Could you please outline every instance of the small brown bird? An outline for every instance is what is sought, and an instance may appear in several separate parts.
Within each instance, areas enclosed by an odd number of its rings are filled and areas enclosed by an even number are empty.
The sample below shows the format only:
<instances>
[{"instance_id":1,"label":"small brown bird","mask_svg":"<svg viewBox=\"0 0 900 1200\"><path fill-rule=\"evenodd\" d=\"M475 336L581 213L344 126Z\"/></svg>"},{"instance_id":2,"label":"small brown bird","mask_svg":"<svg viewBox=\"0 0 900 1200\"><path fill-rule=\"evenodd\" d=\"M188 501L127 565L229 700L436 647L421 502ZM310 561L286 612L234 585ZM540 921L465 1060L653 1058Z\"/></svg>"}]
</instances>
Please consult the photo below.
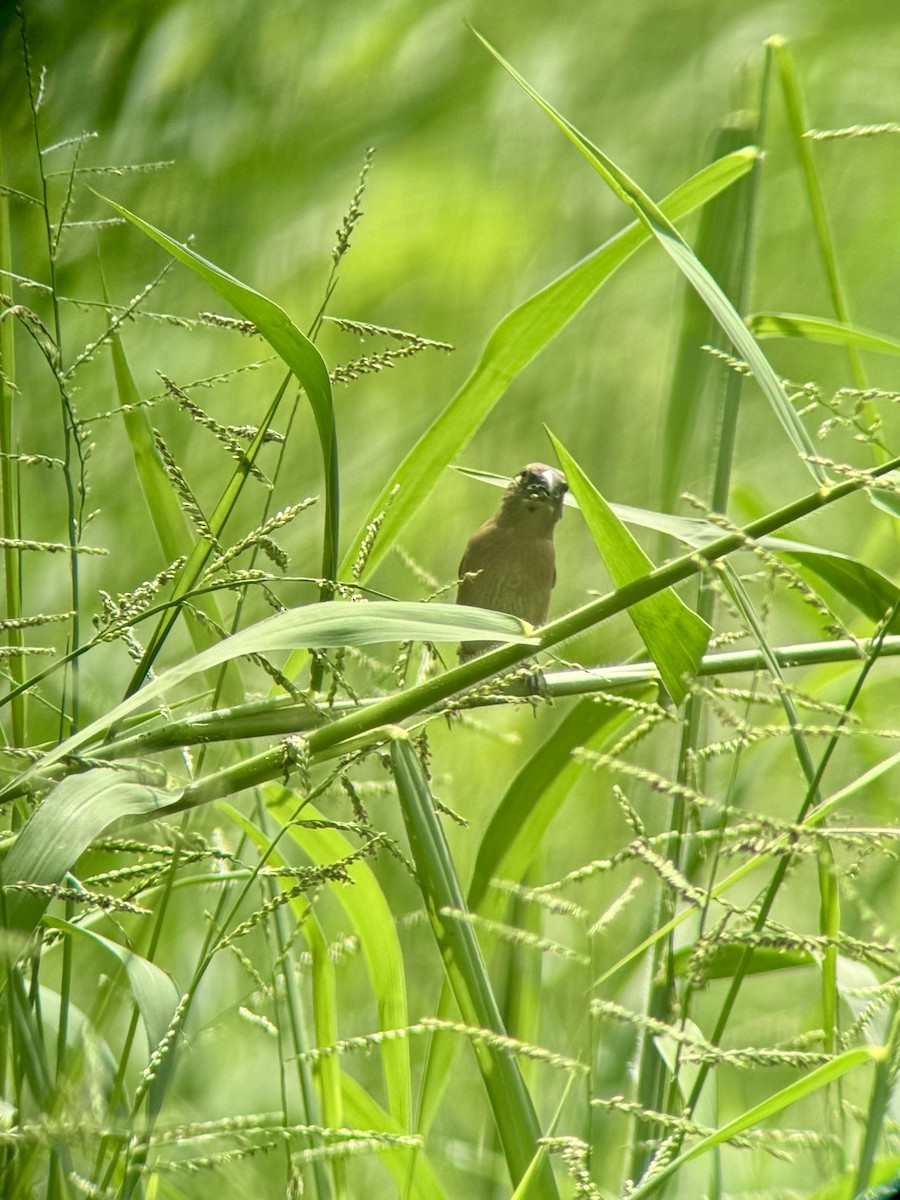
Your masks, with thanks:
<instances>
[{"instance_id":1,"label":"small brown bird","mask_svg":"<svg viewBox=\"0 0 900 1200\"><path fill-rule=\"evenodd\" d=\"M461 578L456 603L507 613L521 618L533 626L541 626L547 619L551 593L556 581L554 529L562 514L567 482L562 472L544 464L534 463L523 468L509 484L498 512L480 527L469 540L459 568ZM464 662L495 647L499 643L479 642L462 642L459 651L460 662Z\"/></svg>"}]
</instances>

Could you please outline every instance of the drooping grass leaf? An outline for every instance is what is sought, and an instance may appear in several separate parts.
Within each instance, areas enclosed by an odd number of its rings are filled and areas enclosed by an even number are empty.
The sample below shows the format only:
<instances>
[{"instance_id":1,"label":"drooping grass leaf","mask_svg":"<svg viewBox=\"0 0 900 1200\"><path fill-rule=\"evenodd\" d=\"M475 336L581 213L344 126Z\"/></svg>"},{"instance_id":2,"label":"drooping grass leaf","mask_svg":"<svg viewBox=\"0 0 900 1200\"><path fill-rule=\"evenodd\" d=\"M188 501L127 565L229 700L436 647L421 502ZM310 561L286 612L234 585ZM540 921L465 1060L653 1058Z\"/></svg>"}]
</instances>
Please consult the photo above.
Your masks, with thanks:
<instances>
[{"instance_id":1,"label":"drooping grass leaf","mask_svg":"<svg viewBox=\"0 0 900 1200\"><path fill-rule=\"evenodd\" d=\"M652 235L638 222L634 222L504 317L491 334L471 375L430 428L426 431L384 485L344 559L340 572L343 578L355 561L369 524L381 514L385 515L366 565L363 577L368 577L392 547L406 524L429 496L441 474L475 434L516 376L547 346L605 282ZM752 169L757 154L750 148L730 155L699 172L660 203L662 210L675 221L725 189Z\"/></svg>"},{"instance_id":2,"label":"drooping grass leaf","mask_svg":"<svg viewBox=\"0 0 900 1200\"><path fill-rule=\"evenodd\" d=\"M254 325L282 359L304 389L312 409L320 441L326 493L325 520L326 532L323 549L323 577L333 579L338 558L339 536L339 490L337 444L331 386L327 368L317 348L292 322L285 311L268 298L110 199L100 196L105 202L198 275L224 299Z\"/></svg>"},{"instance_id":3,"label":"drooping grass leaf","mask_svg":"<svg viewBox=\"0 0 900 1200\"><path fill-rule=\"evenodd\" d=\"M833 320L796 314L768 312L759 312L746 317L748 326L755 336L762 338L799 338L827 344L850 346L895 355L900 354L900 340L892 338Z\"/></svg>"},{"instance_id":4,"label":"drooping grass leaf","mask_svg":"<svg viewBox=\"0 0 900 1200\"><path fill-rule=\"evenodd\" d=\"M44 924L70 936L94 942L121 963L135 1004L144 1026L151 1055L157 1050L169 1028L179 1003L180 994L170 975L155 964L131 950L85 926L60 919L44 916ZM158 1112L168 1081L169 1073L166 1069L167 1060L150 1085L149 1094L151 1107Z\"/></svg>"},{"instance_id":5,"label":"drooping grass leaf","mask_svg":"<svg viewBox=\"0 0 900 1200\"><path fill-rule=\"evenodd\" d=\"M542 97L499 53L481 34L473 31L489 52L574 144L616 195L634 211L699 294L752 372L800 458L820 486L828 481L818 462L814 444L791 404L778 377L730 301L663 212L634 181Z\"/></svg>"},{"instance_id":6,"label":"drooping grass leaf","mask_svg":"<svg viewBox=\"0 0 900 1200\"><path fill-rule=\"evenodd\" d=\"M659 670L663 682L677 704L685 695L684 679L695 675L711 634L710 626L669 589L629 607L628 613ZM609 506L562 444L548 431L563 470L615 586L619 588L653 571L653 564L611 510Z\"/></svg>"},{"instance_id":7,"label":"drooping grass leaf","mask_svg":"<svg viewBox=\"0 0 900 1200\"><path fill-rule=\"evenodd\" d=\"M125 816L141 816L164 809L181 794L149 786L124 772L110 768L97 768L81 774L67 777L52 790L30 816L0 867L0 882L7 888L21 882L43 886L59 884L88 845L115 821ZM49 902L47 894L9 889L4 895L5 924L8 929L29 932L35 928Z\"/></svg>"},{"instance_id":8,"label":"drooping grass leaf","mask_svg":"<svg viewBox=\"0 0 900 1200\"><path fill-rule=\"evenodd\" d=\"M38 767L45 768L79 749L151 700L192 676L240 656L262 654L304 646L319 648L368 645L387 642L485 640L531 644L535 642L518 618L468 606L380 601L362 604L332 601L287 610L254 624L164 672L147 685L41 758ZM17 787L31 777L32 767L14 780Z\"/></svg>"}]
</instances>

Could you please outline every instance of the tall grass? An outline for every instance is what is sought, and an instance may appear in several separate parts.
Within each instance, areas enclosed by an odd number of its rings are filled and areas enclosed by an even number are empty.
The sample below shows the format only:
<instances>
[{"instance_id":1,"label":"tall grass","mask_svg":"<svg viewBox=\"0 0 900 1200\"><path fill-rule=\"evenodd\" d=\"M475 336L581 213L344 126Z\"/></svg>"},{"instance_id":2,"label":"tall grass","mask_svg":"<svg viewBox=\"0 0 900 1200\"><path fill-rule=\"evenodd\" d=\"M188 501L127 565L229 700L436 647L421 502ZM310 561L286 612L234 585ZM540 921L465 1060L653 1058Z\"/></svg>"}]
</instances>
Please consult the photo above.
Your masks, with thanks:
<instances>
[{"instance_id":1,"label":"tall grass","mask_svg":"<svg viewBox=\"0 0 900 1200\"><path fill-rule=\"evenodd\" d=\"M334 412L334 386L449 346L408 332L337 319L332 309L372 160L367 157L306 332L275 302L104 193L80 163L83 144L47 131L23 29L22 76L34 140L20 177L0 171L0 471L5 579L2 918L0 1190L4 1196L448 1196L853 1195L896 1169L896 1124L890 1117L899 1047L892 708L900 639L900 593L889 575L898 502L888 391L867 386L861 350L900 351L900 342L852 325L795 64L783 40L767 44L755 117L726 120L712 162L659 203L487 46L623 203L623 230L502 318L462 386L400 462L380 464L384 484L356 531L341 527L341 500L361 485L345 468ZM616 506L539 413L613 588L534 631L505 616L456 608L421 570L417 602L381 595L375 571L434 501L434 488L512 383L643 244L662 249L685 278L684 319L666 420L662 511ZM781 99L834 309L825 315L748 312L770 107ZM90 204L101 248L110 213L164 250L167 264L133 301L117 302L98 273L96 296L74 302L57 280L74 207ZM780 378L762 348L771 336L844 347L849 383L834 395ZM140 323L164 322L175 340L230 336L212 372L182 381L141 357ZM746 406L765 404L764 433L791 491L769 497L742 473L739 434ZM150 308L172 261L182 265L239 315L194 317ZM622 665L564 661L565 644L627 612L634 625L634 659ZM361 356L329 367L318 346L323 323L368 341ZM863 534L857 554L829 547L833 515L854 503ZM228 387L249 372L259 381L242 423L218 418ZM501 645L462 666L448 666L455 642L480 638ZM662 561L656 566L626 526L655 531ZM696 253L676 224L702 209ZM686 477L710 484L675 513ZM818 513L815 541L796 539L795 523ZM148 565L123 585L118 562ZM368 430L351 423L346 437L365 447ZM156 369L164 379L154 393L138 382ZM287 481L294 500L274 506Z\"/></svg>"}]
</instances>

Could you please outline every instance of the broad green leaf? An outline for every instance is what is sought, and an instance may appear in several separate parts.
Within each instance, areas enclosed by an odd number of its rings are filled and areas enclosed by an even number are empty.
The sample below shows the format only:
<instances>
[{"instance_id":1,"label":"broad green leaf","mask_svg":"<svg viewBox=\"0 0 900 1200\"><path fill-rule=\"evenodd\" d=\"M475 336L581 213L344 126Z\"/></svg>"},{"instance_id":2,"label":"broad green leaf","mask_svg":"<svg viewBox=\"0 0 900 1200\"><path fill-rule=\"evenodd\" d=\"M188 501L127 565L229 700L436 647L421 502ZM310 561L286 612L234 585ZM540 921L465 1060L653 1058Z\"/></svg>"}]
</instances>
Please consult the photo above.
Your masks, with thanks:
<instances>
[{"instance_id":1,"label":"broad green leaf","mask_svg":"<svg viewBox=\"0 0 900 1200\"><path fill-rule=\"evenodd\" d=\"M427 499L441 474L475 434L516 376L550 343L604 283L640 246L650 240L650 233L636 221L505 316L491 334L471 375L430 428L426 431L385 484L346 555L341 568L341 578L346 577L356 559L368 526L378 515L385 515L366 565L363 577L368 577L393 546L406 524ZM709 166L681 186L661 203L662 210L675 221L716 195L749 171L758 158L754 149L741 150Z\"/></svg>"},{"instance_id":2,"label":"broad green leaf","mask_svg":"<svg viewBox=\"0 0 900 1200\"><path fill-rule=\"evenodd\" d=\"M109 768L97 768L65 779L54 788L35 810L21 830L0 868L0 880L6 889L18 882L48 886L59 884L89 844L115 821L123 817L145 816L164 809L178 798L180 791L168 792L141 782L122 771ZM4 890L4 925L9 929L29 932L35 928L50 901L46 895L17 890Z\"/></svg>"},{"instance_id":3,"label":"broad green leaf","mask_svg":"<svg viewBox=\"0 0 900 1200\"><path fill-rule=\"evenodd\" d=\"M323 574L326 579L334 579L338 553L339 501L337 445L331 387L327 368L317 348L293 323L283 309L266 297L110 199L100 196L105 202L203 279L215 291L255 326L282 359L304 389L313 412L321 447L326 493L325 525L326 533L323 557Z\"/></svg>"},{"instance_id":4,"label":"broad green leaf","mask_svg":"<svg viewBox=\"0 0 900 1200\"><path fill-rule=\"evenodd\" d=\"M711 633L710 627L669 588L630 607L628 613L658 669L664 684L677 704L685 695L684 678L695 676ZM615 587L619 588L653 571L653 564L611 510L609 506L562 444L550 433L550 437L562 467Z\"/></svg>"},{"instance_id":5,"label":"broad green leaf","mask_svg":"<svg viewBox=\"0 0 900 1200\"><path fill-rule=\"evenodd\" d=\"M574 144L616 195L634 211L698 293L752 372L798 454L819 485L827 484L827 478L818 462L816 448L788 398L781 382L734 307L664 213L634 181L547 102L481 35L473 31L489 52Z\"/></svg>"},{"instance_id":6,"label":"broad green leaf","mask_svg":"<svg viewBox=\"0 0 900 1200\"><path fill-rule=\"evenodd\" d=\"M330 883L332 894L343 908L359 941L377 1008L379 1028L383 1030L405 1029L410 1024L403 959L393 913L371 868L365 862L357 861L348 868L352 886L339 882ZM305 855L317 866L324 866L347 857L358 851L338 830L312 827L291 822L297 806L297 797L281 788L269 787L265 790L267 809L282 824L289 824L288 833ZM411 1092L409 1046L406 1038L385 1038L380 1050L391 1114L404 1132L409 1132L411 1124ZM308 803L303 806L303 819L309 822L324 821L324 815Z\"/></svg>"},{"instance_id":7,"label":"broad green leaf","mask_svg":"<svg viewBox=\"0 0 900 1200\"><path fill-rule=\"evenodd\" d=\"M38 769L46 768L85 745L147 703L192 676L240 656L262 654L304 646L319 648L368 645L387 642L484 640L532 644L536 640L523 631L526 625L516 617L468 606L381 601L362 603L331 601L290 609L254 624L157 676L153 681L55 748L12 782L19 787Z\"/></svg>"},{"instance_id":8,"label":"broad green leaf","mask_svg":"<svg viewBox=\"0 0 900 1200\"><path fill-rule=\"evenodd\" d=\"M60 919L44 916L44 925L74 937L81 937L98 945L121 963L133 998L145 1029L150 1056L156 1051L168 1030L180 1002L180 994L171 977L158 966L125 947L84 926ZM168 1055L150 1086L149 1091L151 1110L158 1111L167 1088L171 1059Z\"/></svg>"},{"instance_id":9,"label":"broad green leaf","mask_svg":"<svg viewBox=\"0 0 900 1200\"><path fill-rule=\"evenodd\" d=\"M856 347L895 355L900 353L900 340L892 338L833 320L786 313L760 312L746 317L746 323L755 336L762 338L782 337L787 338L800 338L822 343Z\"/></svg>"},{"instance_id":10,"label":"broad green leaf","mask_svg":"<svg viewBox=\"0 0 900 1200\"><path fill-rule=\"evenodd\" d=\"M400 731L391 743L391 764L420 889L449 983L463 1020L468 1026L506 1034L472 924L447 916L447 912L465 912L465 904L454 863L422 768L407 736ZM487 1092L498 1135L514 1188L531 1168L542 1131L516 1059L496 1046L475 1038L473 1049ZM555 1200L558 1195L551 1166L547 1160L541 1161L532 1184L531 1196Z\"/></svg>"}]
</instances>

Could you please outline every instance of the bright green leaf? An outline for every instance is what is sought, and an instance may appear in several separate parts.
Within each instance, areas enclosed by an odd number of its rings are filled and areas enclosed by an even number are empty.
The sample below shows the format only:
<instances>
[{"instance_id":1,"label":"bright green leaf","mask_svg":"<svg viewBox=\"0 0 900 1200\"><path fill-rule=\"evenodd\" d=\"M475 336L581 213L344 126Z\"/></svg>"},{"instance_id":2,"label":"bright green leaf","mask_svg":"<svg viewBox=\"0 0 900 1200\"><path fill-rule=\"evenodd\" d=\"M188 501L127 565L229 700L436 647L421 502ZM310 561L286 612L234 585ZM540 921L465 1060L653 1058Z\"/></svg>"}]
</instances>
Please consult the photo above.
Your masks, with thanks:
<instances>
[{"instance_id":1,"label":"bright green leaf","mask_svg":"<svg viewBox=\"0 0 900 1200\"><path fill-rule=\"evenodd\" d=\"M660 672L660 676L673 699L678 704L685 695L684 679L696 674L711 633L710 627L669 588L630 607L628 613ZM550 436L562 467L615 587L619 588L649 573L653 565L566 449L551 432Z\"/></svg>"}]
</instances>

